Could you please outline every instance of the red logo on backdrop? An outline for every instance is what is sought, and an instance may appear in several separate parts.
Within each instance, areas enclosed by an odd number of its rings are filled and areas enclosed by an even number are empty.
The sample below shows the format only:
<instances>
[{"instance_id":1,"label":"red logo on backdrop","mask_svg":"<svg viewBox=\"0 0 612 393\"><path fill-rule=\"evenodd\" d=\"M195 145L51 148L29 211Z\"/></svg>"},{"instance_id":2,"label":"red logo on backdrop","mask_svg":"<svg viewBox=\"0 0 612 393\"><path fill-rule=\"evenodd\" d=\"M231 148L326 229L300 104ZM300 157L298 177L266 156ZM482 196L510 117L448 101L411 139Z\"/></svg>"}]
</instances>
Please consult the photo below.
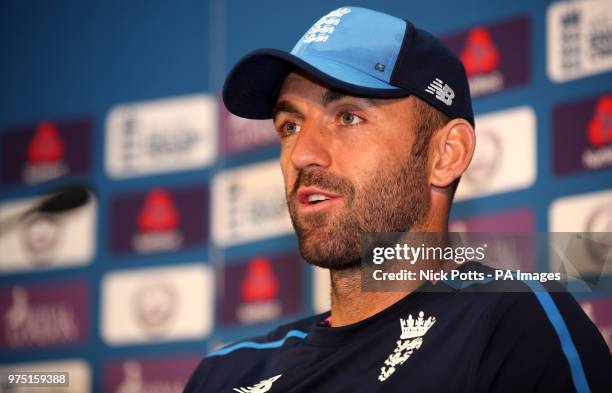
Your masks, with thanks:
<instances>
[{"instance_id":1,"label":"red logo on backdrop","mask_svg":"<svg viewBox=\"0 0 612 393\"><path fill-rule=\"evenodd\" d=\"M56 163L60 161L64 158L65 150L64 144L54 123L46 121L39 124L29 145L27 150L28 162L33 165L40 164Z\"/></svg>"},{"instance_id":2,"label":"red logo on backdrop","mask_svg":"<svg viewBox=\"0 0 612 393\"><path fill-rule=\"evenodd\" d=\"M612 143L612 96L604 96L598 100L596 107L594 116L589 123L587 133L590 144L594 147L600 147L606 144Z\"/></svg>"},{"instance_id":3,"label":"red logo on backdrop","mask_svg":"<svg viewBox=\"0 0 612 393\"><path fill-rule=\"evenodd\" d=\"M277 297L279 283L272 269L270 261L263 257L257 257L249 262L246 273L241 285L241 297L246 302L256 302L269 301Z\"/></svg>"},{"instance_id":4,"label":"red logo on backdrop","mask_svg":"<svg viewBox=\"0 0 612 393\"><path fill-rule=\"evenodd\" d=\"M467 36L465 48L461 52L460 57L465 67L468 76L485 73L489 73L497 69L499 62L499 52L494 43L488 30L482 27L478 27L471 30Z\"/></svg>"},{"instance_id":5,"label":"red logo on backdrop","mask_svg":"<svg viewBox=\"0 0 612 393\"><path fill-rule=\"evenodd\" d=\"M180 215L173 202L170 193L163 189L155 189L147 195L143 208L140 211L138 217L138 226L141 231L150 232L170 231L176 229L179 223Z\"/></svg>"}]
</instances>

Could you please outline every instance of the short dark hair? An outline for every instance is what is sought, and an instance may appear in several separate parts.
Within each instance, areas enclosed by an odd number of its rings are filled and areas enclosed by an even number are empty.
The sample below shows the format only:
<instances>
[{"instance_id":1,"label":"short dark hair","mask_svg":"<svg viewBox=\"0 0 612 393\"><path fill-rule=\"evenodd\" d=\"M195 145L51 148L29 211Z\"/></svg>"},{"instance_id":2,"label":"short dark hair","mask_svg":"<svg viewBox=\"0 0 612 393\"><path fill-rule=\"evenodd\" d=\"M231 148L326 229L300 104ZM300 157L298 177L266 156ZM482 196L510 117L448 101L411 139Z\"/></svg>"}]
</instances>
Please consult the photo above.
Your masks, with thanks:
<instances>
[{"instance_id":1,"label":"short dark hair","mask_svg":"<svg viewBox=\"0 0 612 393\"><path fill-rule=\"evenodd\" d=\"M451 119L451 118L421 99L413 95L415 106L416 120L415 130L416 136L412 152L417 158L422 157L426 158L428 147L433 133L447 124ZM451 189L451 199L454 198L455 193L459 183L460 177L453 182Z\"/></svg>"}]
</instances>

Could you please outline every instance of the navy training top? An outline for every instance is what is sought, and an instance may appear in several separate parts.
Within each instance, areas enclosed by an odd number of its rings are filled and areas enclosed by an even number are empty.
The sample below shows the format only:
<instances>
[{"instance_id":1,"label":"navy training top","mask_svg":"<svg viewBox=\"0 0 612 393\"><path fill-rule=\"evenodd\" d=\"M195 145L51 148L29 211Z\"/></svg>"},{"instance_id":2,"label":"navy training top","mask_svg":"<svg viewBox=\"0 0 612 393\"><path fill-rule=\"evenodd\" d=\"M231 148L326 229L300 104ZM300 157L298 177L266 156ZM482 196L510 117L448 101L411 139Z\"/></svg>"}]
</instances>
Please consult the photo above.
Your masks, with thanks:
<instances>
[{"instance_id":1,"label":"navy training top","mask_svg":"<svg viewBox=\"0 0 612 393\"><path fill-rule=\"evenodd\" d=\"M196 368L185 389L185 393L226 392L250 393L379 392L510 392L612 392L612 356L602 336L571 295L566 292L550 292L538 281L514 282L513 292L500 292L499 282L454 282L425 283L421 288L376 315L354 324L341 327L330 327L326 320L329 312L304 319L279 327L266 336L236 343L207 355Z\"/></svg>"}]
</instances>

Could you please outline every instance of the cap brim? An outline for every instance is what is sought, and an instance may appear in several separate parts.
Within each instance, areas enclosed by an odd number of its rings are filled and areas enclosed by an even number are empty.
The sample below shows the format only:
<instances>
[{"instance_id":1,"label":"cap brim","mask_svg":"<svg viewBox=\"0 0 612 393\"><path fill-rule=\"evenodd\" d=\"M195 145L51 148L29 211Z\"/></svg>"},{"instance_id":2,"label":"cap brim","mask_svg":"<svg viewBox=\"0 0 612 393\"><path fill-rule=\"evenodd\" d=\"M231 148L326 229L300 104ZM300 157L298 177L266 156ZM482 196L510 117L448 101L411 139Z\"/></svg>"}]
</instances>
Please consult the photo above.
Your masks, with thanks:
<instances>
[{"instance_id":1,"label":"cap brim","mask_svg":"<svg viewBox=\"0 0 612 393\"><path fill-rule=\"evenodd\" d=\"M222 93L225 106L234 114L241 117L253 119L268 119L272 117L272 111L281 85L288 74L295 70L300 70L329 86L337 90L348 94L373 98L397 98L411 95L407 90L391 85L364 72L345 64L320 57L313 56L301 58L286 52L274 49L262 49L253 52L241 59L230 72L225 82Z\"/></svg>"}]
</instances>

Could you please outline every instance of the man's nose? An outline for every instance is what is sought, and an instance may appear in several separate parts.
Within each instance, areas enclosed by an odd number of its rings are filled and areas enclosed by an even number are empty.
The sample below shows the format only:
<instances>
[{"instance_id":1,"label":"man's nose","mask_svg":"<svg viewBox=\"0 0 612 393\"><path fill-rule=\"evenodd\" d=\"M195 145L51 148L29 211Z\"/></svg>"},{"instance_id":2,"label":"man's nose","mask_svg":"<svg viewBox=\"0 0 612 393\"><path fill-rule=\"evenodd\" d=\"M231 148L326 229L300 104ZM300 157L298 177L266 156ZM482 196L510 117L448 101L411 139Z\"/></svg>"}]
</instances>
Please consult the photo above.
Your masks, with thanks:
<instances>
[{"instance_id":1,"label":"man's nose","mask_svg":"<svg viewBox=\"0 0 612 393\"><path fill-rule=\"evenodd\" d=\"M329 131L325 129L324 125L312 123L310 124L303 124L302 128L299 133L296 141L291 152L291 160L294 166L298 169L313 165L327 168L331 163Z\"/></svg>"}]
</instances>

